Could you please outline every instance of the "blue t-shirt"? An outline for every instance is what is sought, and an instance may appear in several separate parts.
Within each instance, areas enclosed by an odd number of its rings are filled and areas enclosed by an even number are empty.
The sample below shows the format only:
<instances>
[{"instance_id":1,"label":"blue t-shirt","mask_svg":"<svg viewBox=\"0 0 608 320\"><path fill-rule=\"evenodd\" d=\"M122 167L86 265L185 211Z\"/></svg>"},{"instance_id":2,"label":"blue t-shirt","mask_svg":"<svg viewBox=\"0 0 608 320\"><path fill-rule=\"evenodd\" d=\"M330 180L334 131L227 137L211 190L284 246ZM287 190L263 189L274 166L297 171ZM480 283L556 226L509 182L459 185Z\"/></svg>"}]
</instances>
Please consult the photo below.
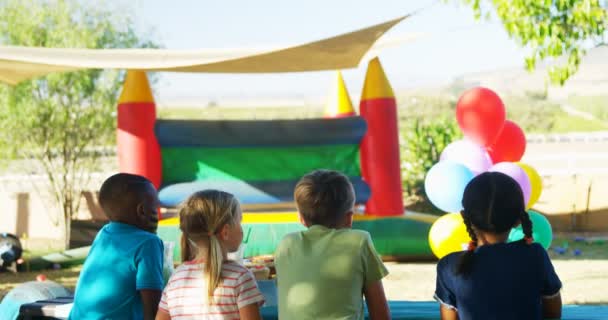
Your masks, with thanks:
<instances>
[{"instance_id":1,"label":"blue t-shirt","mask_svg":"<svg viewBox=\"0 0 608 320\"><path fill-rule=\"evenodd\" d=\"M96 319L143 319L142 304L139 291L143 289L162 290L164 285L162 272L163 264L163 245L161 240L154 234L124 223L112 222L102 228L96 237L82 269L75 293L74 304L69 319L79 320Z\"/></svg>"},{"instance_id":2,"label":"blue t-shirt","mask_svg":"<svg viewBox=\"0 0 608 320\"><path fill-rule=\"evenodd\" d=\"M492 319L542 319L542 308L541 301L542 297L549 297L557 294L561 288L561 283L544 248L538 244L527 245L522 241L480 246L475 250L472 271L467 277L454 274L459 261L464 252L456 252L442 258L437 265L437 273L435 299L446 306L457 310L460 319L466 320L479 319L487 320Z\"/></svg>"}]
</instances>

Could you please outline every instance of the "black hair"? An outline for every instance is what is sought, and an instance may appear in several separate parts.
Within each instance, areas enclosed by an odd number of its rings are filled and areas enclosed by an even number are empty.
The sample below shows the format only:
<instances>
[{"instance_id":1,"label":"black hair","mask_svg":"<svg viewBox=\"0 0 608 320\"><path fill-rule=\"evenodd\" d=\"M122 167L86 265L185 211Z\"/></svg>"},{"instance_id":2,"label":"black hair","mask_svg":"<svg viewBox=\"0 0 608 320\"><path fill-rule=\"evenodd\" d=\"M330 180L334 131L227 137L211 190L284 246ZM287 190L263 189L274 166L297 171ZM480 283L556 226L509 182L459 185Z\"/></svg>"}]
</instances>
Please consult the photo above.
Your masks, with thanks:
<instances>
[{"instance_id":1,"label":"black hair","mask_svg":"<svg viewBox=\"0 0 608 320\"><path fill-rule=\"evenodd\" d=\"M138 175L125 173L119 173L113 175L104 181L100 189L98 200L100 205L107 217L111 220L119 220L118 214L131 214L136 208L140 201L142 195L146 193L152 184L147 178Z\"/></svg>"},{"instance_id":2,"label":"black hair","mask_svg":"<svg viewBox=\"0 0 608 320\"><path fill-rule=\"evenodd\" d=\"M500 234L507 232L520 221L526 239L532 239L532 223L526 210L523 193L518 183L512 178L505 174L497 172L485 172L474 178L465 188L462 203L463 207L462 216L468 233L472 240L469 250L463 254L457 266L456 273L465 276L471 273L474 260L474 249L477 245L478 240L473 228L482 231Z\"/></svg>"},{"instance_id":3,"label":"black hair","mask_svg":"<svg viewBox=\"0 0 608 320\"><path fill-rule=\"evenodd\" d=\"M297 184L294 191L294 197L300 214L308 225L319 224L330 228L335 227L348 212L352 212L355 201L355 196L353 186L347 177L338 171L328 170L316 170L302 177Z\"/></svg>"}]
</instances>

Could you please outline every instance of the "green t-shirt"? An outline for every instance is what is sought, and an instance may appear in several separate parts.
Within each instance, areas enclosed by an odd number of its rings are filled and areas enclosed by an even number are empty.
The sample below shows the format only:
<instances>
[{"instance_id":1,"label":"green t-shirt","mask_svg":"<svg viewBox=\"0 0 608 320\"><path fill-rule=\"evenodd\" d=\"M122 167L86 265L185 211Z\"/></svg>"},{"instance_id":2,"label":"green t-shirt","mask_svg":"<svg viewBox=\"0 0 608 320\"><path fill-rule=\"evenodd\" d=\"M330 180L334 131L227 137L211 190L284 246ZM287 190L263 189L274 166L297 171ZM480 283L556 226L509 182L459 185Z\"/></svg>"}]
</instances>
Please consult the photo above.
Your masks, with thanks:
<instances>
[{"instance_id":1,"label":"green t-shirt","mask_svg":"<svg viewBox=\"0 0 608 320\"><path fill-rule=\"evenodd\" d=\"M382 280L388 273L374 247L368 232L349 229L332 229L319 225L313 225L305 231L288 234L277 247L275 261L277 276L279 304L279 319L364 319L363 298L363 289L366 283Z\"/></svg>"}]
</instances>

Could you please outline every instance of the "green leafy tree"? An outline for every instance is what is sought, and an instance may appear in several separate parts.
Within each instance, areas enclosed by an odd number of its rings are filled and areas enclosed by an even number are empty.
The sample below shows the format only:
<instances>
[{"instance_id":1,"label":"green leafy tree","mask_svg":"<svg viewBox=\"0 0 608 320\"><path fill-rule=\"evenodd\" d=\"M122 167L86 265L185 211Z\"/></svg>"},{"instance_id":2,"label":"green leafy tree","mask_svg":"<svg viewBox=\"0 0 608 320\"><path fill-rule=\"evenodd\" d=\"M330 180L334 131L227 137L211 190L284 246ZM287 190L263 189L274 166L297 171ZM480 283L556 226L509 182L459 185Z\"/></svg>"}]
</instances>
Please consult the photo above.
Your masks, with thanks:
<instances>
[{"instance_id":1,"label":"green leafy tree","mask_svg":"<svg viewBox=\"0 0 608 320\"><path fill-rule=\"evenodd\" d=\"M439 161L441 153L445 147L455 140L461 137L457 124L452 120L444 119L429 121L423 121L415 119L409 131L408 129L402 136L401 151L402 157L402 174L404 190L407 196L418 197L425 197L424 184L426 173Z\"/></svg>"},{"instance_id":2,"label":"green leafy tree","mask_svg":"<svg viewBox=\"0 0 608 320\"><path fill-rule=\"evenodd\" d=\"M418 95L404 98L399 110L400 119L399 124L401 135L401 157L402 163L401 170L405 200L410 209L433 213L441 213L441 211L432 206L428 200L424 188L425 176L432 166L438 162L442 151L449 144L462 136L454 117L450 117L454 112L455 101L446 95L438 95L427 97Z\"/></svg>"},{"instance_id":3,"label":"green leafy tree","mask_svg":"<svg viewBox=\"0 0 608 320\"><path fill-rule=\"evenodd\" d=\"M606 1L601 0L460 0L471 6L477 18L495 16L500 19L510 37L517 41L519 45L527 49L529 53L525 60L527 70L534 70L538 61L552 60L548 69L549 78L554 83L562 85L576 72L587 49L606 44L606 29L608 25Z\"/></svg>"},{"instance_id":4,"label":"green leafy tree","mask_svg":"<svg viewBox=\"0 0 608 320\"><path fill-rule=\"evenodd\" d=\"M4 159L35 159L40 164L50 183L50 190L61 214L57 215L53 223L64 225L66 246L69 242L71 220L79 210L81 189L87 182L91 172L97 167L101 153L92 146L108 146L114 139L116 100L125 72L113 70L87 70L74 72L53 74L21 83L15 87L0 86L0 147ZM73 0L7 0L0 2L0 44L40 47L77 48L116 48L155 47L154 43L137 34L128 15L83 1Z\"/></svg>"}]
</instances>

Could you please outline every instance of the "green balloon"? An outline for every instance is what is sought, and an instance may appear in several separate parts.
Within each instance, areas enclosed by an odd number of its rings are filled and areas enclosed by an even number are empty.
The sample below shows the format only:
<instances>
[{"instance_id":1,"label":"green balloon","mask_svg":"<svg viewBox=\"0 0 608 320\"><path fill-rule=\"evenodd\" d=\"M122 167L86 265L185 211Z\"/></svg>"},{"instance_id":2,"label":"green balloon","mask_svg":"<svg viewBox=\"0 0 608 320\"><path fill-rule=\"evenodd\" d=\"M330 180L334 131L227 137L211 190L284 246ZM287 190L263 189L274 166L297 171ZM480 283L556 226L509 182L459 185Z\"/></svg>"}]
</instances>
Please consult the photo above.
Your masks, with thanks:
<instances>
[{"instance_id":1,"label":"green balloon","mask_svg":"<svg viewBox=\"0 0 608 320\"><path fill-rule=\"evenodd\" d=\"M535 211L529 210L528 213L532 222L533 228L533 234L534 242L542 245L546 250L550 247L552 240L553 236L552 232L552 228L547 218L541 214ZM512 229L509 235L508 242L517 241L523 239L524 235L521 225L517 227Z\"/></svg>"}]
</instances>

